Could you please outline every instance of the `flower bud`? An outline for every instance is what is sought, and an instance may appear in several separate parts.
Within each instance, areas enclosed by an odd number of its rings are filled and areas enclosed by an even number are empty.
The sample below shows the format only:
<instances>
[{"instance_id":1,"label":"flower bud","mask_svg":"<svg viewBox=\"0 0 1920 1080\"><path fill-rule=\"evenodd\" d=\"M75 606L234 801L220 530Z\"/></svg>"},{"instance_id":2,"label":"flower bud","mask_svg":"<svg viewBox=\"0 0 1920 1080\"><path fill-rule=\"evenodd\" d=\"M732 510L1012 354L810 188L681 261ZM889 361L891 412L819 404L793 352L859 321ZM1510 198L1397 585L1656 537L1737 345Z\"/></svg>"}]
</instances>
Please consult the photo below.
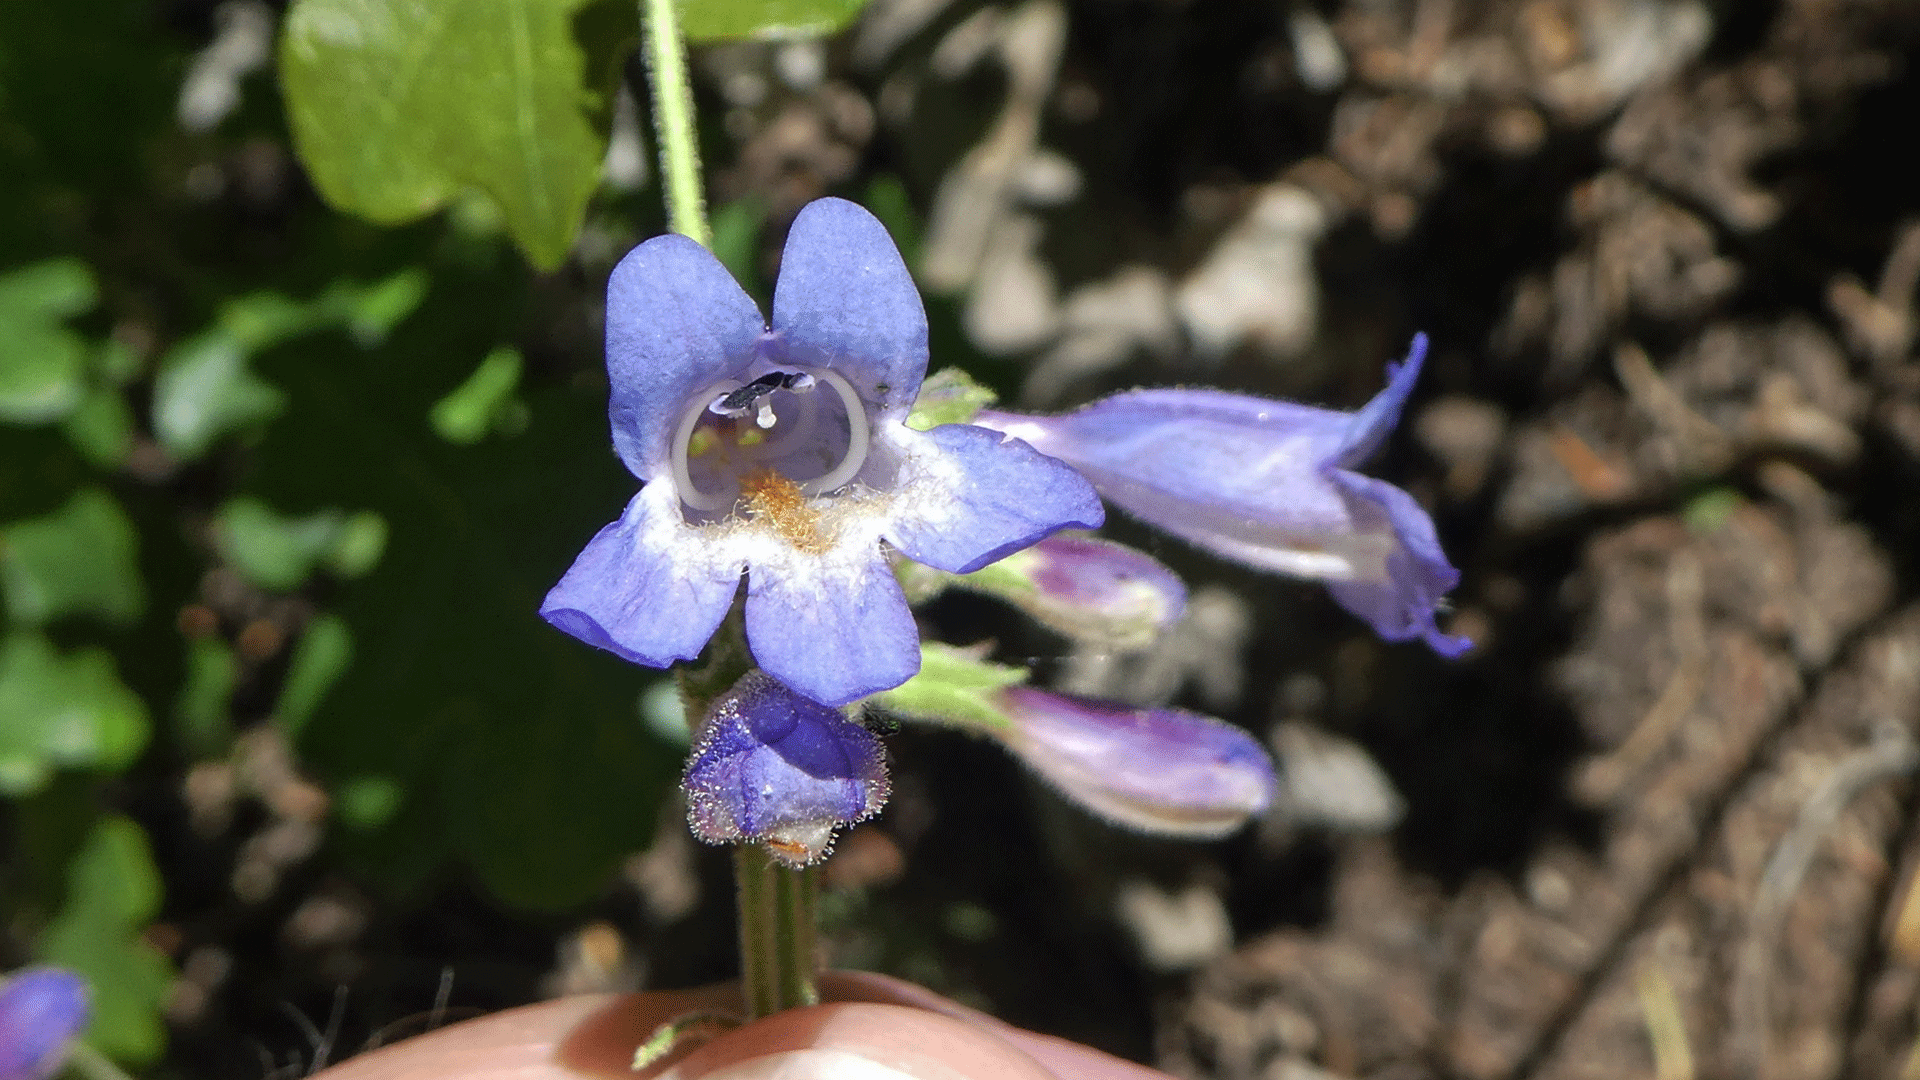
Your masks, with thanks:
<instances>
[{"instance_id":1,"label":"flower bud","mask_svg":"<svg viewBox=\"0 0 1920 1080\"><path fill-rule=\"evenodd\" d=\"M22 970L0 985L0 1080L45 1080L58 1072L64 1063L70 1043L89 1022L88 986L79 976L61 969L47 967Z\"/></svg>"},{"instance_id":2,"label":"flower bud","mask_svg":"<svg viewBox=\"0 0 1920 1080\"><path fill-rule=\"evenodd\" d=\"M1087 645L1119 650L1137 650L1146 647L1181 617L1187 593L1178 576L1156 560L1133 548L1078 532L1062 532L974 573L960 577L955 584L1002 598L1045 625Z\"/></svg>"},{"instance_id":3,"label":"flower bud","mask_svg":"<svg viewBox=\"0 0 1920 1080\"><path fill-rule=\"evenodd\" d=\"M798 695L767 674L758 670L750 672L714 703L694 737L683 779L691 831L708 843L762 842L779 861L797 867L814 863L828 854L836 829L872 817L884 806L890 787L882 746L872 733L837 710Z\"/></svg>"},{"instance_id":4,"label":"flower bud","mask_svg":"<svg viewBox=\"0 0 1920 1080\"><path fill-rule=\"evenodd\" d=\"M1117 825L1156 834L1203 839L1225 836L1270 806L1277 784L1273 763L1263 748L1242 729L1202 714L1171 708L1141 708L1067 697L1024 686L1001 689L996 698L1012 725L989 732L1067 797Z\"/></svg>"}]
</instances>

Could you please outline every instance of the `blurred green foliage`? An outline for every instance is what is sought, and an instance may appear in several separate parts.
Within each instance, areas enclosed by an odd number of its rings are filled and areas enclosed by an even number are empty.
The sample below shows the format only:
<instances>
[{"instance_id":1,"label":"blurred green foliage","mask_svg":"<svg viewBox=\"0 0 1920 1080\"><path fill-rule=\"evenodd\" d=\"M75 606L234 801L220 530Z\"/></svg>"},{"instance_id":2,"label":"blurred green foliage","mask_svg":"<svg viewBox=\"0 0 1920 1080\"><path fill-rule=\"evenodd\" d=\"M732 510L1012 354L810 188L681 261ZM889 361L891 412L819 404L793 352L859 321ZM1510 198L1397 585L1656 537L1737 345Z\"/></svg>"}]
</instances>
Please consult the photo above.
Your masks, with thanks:
<instances>
[{"instance_id":1,"label":"blurred green foliage","mask_svg":"<svg viewBox=\"0 0 1920 1080\"><path fill-rule=\"evenodd\" d=\"M136 567L136 531L112 495L91 486L74 494L65 506L49 514L0 527L0 589L4 589L8 616L16 625L37 626L69 615L90 615L112 624L126 625L138 619L144 607L144 590Z\"/></svg>"},{"instance_id":2,"label":"blurred green foliage","mask_svg":"<svg viewBox=\"0 0 1920 1080\"><path fill-rule=\"evenodd\" d=\"M26 424L58 421L79 406L85 391L86 341L66 326L66 319L92 309L97 297L94 282L84 263L65 257L31 265L0 276L0 324L10 331L0 339L0 422Z\"/></svg>"},{"instance_id":3,"label":"blurred green foliage","mask_svg":"<svg viewBox=\"0 0 1920 1080\"><path fill-rule=\"evenodd\" d=\"M112 657L103 650L91 648L64 655L45 638L32 632L15 631L0 640L0 795L19 796L39 791L57 767L117 769L130 764L147 742L148 718L143 702L120 681Z\"/></svg>"},{"instance_id":4,"label":"blurred green foliage","mask_svg":"<svg viewBox=\"0 0 1920 1080\"><path fill-rule=\"evenodd\" d=\"M784 38L827 34L846 26L869 0L678 0L683 31L689 40L699 42L754 38Z\"/></svg>"},{"instance_id":5,"label":"blurred green foliage","mask_svg":"<svg viewBox=\"0 0 1920 1080\"><path fill-rule=\"evenodd\" d=\"M163 886L141 827L126 818L111 816L100 819L69 868L67 900L43 935L40 952L42 960L69 968L87 979L92 991L93 1019L84 1036L101 1052L140 1065L158 1058L166 1042L159 1012L173 980L168 962L139 936L160 910Z\"/></svg>"},{"instance_id":6,"label":"blurred green foliage","mask_svg":"<svg viewBox=\"0 0 1920 1080\"><path fill-rule=\"evenodd\" d=\"M490 352L465 382L434 404L429 417L434 431L448 442L464 445L475 444L491 432L510 435L523 431L528 418L525 406L514 397L522 372L523 362L518 350L504 346Z\"/></svg>"},{"instance_id":7,"label":"blurred green foliage","mask_svg":"<svg viewBox=\"0 0 1920 1080\"><path fill-rule=\"evenodd\" d=\"M554 632L535 615L542 594L637 487L611 453L593 316L604 265L563 265L584 228L615 251L660 228L657 190L631 198L598 190L613 95L638 34L631 0L293 0L279 26L277 70L233 74L236 109L209 130L182 128L173 106L209 30L155 0L100 0L86 4L0 4L0 417L0 790L9 874L0 897L14 946L88 975L96 993L95 1045L129 1064L157 1058L171 964L140 937L161 909L163 885L129 792L176 791L184 768L229 756L237 732L271 722L295 745L297 767L329 789L337 822L320 857L330 870L400 899L467 872L507 904L562 908L597 896L623 857L645 845L681 753L660 678ZM695 37L768 37L845 24L862 0L703 0L684 9ZM742 201L717 210L720 253L751 282L766 207Z\"/></svg>"}]
</instances>

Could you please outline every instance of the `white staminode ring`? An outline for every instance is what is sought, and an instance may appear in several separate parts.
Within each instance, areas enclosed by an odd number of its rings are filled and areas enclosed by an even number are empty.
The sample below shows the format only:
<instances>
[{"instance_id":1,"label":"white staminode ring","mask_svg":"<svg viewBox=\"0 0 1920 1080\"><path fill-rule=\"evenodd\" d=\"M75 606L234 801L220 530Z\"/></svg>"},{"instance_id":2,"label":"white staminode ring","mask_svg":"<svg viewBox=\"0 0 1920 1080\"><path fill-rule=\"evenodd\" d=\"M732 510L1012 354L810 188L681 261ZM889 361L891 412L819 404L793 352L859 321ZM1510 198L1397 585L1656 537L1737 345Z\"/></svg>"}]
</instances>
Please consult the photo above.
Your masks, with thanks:
<instances>
[{"instance_id":1,"label":"white staminode ring","mask_svg":"<svg viewBox=\"0 0 1920 1080\"><path fill-rule=\"evenodd\" d=\"M831 387L841 400L848 420L848 447L845 455L829 472L799 485L802 493L810 497L829 493L849 483L865 463L870 448L870 430L863 403L846 378L828 368L796 373L799 377L782 386L770 389L732 411L716 408L724 397L750 384L736 380L719 381L699 390L679 421L672 446L673 479L681 501L692 509L709 512L729 509L738 497L738 491L705 492L699 489L692 480L689 464L690 441L703 416L710 414L739 417L753 414L755 427L772 432L782 418L774 414L771 398L779 390L786 390L802 398L799 415L793 418L792 430L774 433L774 437L754 446L735 448L749 461L765 461L814 431L819 407L809 395L819 381Z\"/></svg>"}]
</instances>

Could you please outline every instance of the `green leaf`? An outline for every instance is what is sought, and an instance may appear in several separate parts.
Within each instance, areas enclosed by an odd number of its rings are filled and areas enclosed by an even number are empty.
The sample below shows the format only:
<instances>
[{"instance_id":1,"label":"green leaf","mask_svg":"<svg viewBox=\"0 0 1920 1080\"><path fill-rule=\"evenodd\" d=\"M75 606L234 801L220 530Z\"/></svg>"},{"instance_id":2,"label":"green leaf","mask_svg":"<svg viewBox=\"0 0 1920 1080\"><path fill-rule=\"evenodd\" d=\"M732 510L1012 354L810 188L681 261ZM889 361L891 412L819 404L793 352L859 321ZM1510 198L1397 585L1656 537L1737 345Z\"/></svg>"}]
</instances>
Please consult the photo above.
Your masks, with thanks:
<instances>
[{"instance_id":1,"label":"green leaf","mask_svg":"<svg viewBox=\"0 0 1920 1080\"><path fill-rule=\"evenodd\" d=\"M993 701L996 691L1026 682L1029 674L1023 670L989 663L977 658L970 651L930 641L921 646L922 666L918 673L901 686L866 699L873 704L904 719L977 730L983 733L1012 729L1013 721Z\"/></svg>"},{"instance_id":2,"label":"green leaf","mask_svg":"<svg viewBox=\"0 0 1920 1080\"><path fill-rule=\"evenodd\" d=\"M123 393L113 386L96 386L87 392L76 408L66 418L62 430L74 447L95 466L104 469L115 469L126 460L134 445L134 417Z\"/></svg>"},{"instance_id":3,"label":"green leaf","mask_svg":"<svg viewBox=\"0 0 1920 1080\"><path fill-rule=\"evenodd\" d=\"M868 0L678 0L683 32L690 43L733 39L820 36L832 33L848 25L865 5Z\"/></svg>"},{"instance_id":4,"label":"green leaf","mask_svg":"<svg viewBox=\"0 0 1920 1080\"><path fill-rule=\"evenodd\" d=\"M293 650L284 684L274 713L275 719L291 739L296 739L327 692L349 667L353 652L352 634L345 621L336 615L318 616L309 624Z\"/></svg>"},{"instance_id":5,"label":"green leaf","mask_svg":"<svg viewBox=\"0 0 1920 1080\"><path fill-rule=\"evenodd\" d=\"M385 543L385 525L378 515L366 511L351 517L332 507L304 516L281 516L257 498L243 496L232 499L222 507L215 520L215 542L222 555L250 582L269 591L289 591L299 587L315 570L325 565L346 577L357 576L376 564Z\"/></svg>"},{"instance_id":6,"label":"green leaf","mask_svg":"<svg viewBox=\"0 0 1920 1080\"><path fill-rule=\"evenodd\" d=\"M112 625L128 625L137 621L144 607L144 592L137 564L135 529L114 498L102 490L88 489L76 493L62 508L42 517L17 522L0 530L0 588L4 589L7 611L16 623L33 627L70 615L93 615Z\"/></svg>"},{"instance_id":7,"label":"green leaf","mask_svg":"<svg viewBox=\"0 0 1920 1080\"><path fill-rule=\"evenodd\" d=\"M936 372L925 380L906 423L912 429L924 431L943 424L970 422L980 410L994 403L998 399L994 391L976 381L962 368L949 367Z\"/></svg>"},{"instance_id":8,"label":"green leaf","mask_svg":"<svg viewBox=\"0 0 1920 1080\"><path fill-rule=\"evenodd\" d=\"M491 430L504 427L525 426L524 407L513 398L521 376L522 362L519 350L503 346L490 352L472 374L457 388L434 404L428 418L435 432L450 443L469 445L480 441Z\"/></svg>"},{"instance_id":9,"label":"green leaf","mask_svg":"<svg viewBox=\"0 0 1920 1080\"><path fill-rule=\"evenodd\" d=\"M181 741L193 754L204 756L218 752L226 743L231 732L230 701L239 676L239 663L232 648L218 636L192 640L188 650L186 679L175 705L175 717Z\"/></svg>"},{"instance_id":10,"label":"green leaf","mask_svg":"<svg viewBox=\"0 0 1920 1080\"><path fill-rule=\"evenodd\" d=\"M1697 535L1706 536L1715 533L1745 502L1744 496L1737 489L1722 486L1708 488L1688 500L1682 510L1682 518L1689 529Z\"/></svg>"},{"instance_id":11,"label":"green leaf","mask_svg":"<svg viewBox=\"0 0 1920 1080\"><path fill-rule=\"evenodd\" d=\"M336 791L336 812L342 822L352 828L365 831L380 828L394 817L404 797L402 786L390 777L372 776L360 776L341 784Z\"/></svg>"},{"instance_id":12,"label":"green leaf","mask_svg":"<svg viewBox=\"0 0 1920 1080\"><path fill-rule=\"evenodd\" d=\"M384 341L396 326L415 310L425 298L429 287L429 276L421 268L408 268L382 281L364 286L347 282L335 282L319 301L344 322L355 341L365 347L371 347Z\"/></svg>"},{"instance_id":13,"label":"green leaf","mask_svg":"<svg viewBox=\"0 0 1920 1080\"><path fill-rule=\"evenodd\" d=\"M67 318L91 309L97 298L92 276L84 263L74 259L59 259L33 264L0 276L0 422L29 425L59 421L79 405L86 392L87 342L64 325Z\"/></svg>"},{"instance_id":14,"label":"green leaf","mask_svg":"<svg viewBox=\"0 0 1920 1080\"><path fill-rule=\"evenodd\" d=\"M511 233L537 267L556 268L572 248L604 157L613 66L587 57L575 37L575 18L589 0L297 0L285 18L279 67L296 148L324 198L344 211L389 225L411 221L444 206L466 188L477 188L497 204Z\"/></svg>"},{"instance_id":15,"label":"green leaf","mask_svg":"<svg viewBox=\"0 0 1920 1080\"><path fill-rule=\"evenodd\" d=\"M139 936L159 910L163 887L142 830L130 820L110 816L99 823L69 867L68 897L39 944L40 959L75 971L87 980L92 992L93 1019L85 1034L86 1041L104 1053L129 1064L148 1064L162 1055L166 1037L160 1014L174 977L168 961Z\"/></svg>"},{"instance_id":16,"label":"green leaf","mask_svg":"<svg viewBox=\"0 0 1920 1080\"><path fill-rule=\"evenodd\" d=\"M284 394L257 377L248 366L250 352L232 332L217 327L180 343L161 360L154 387L152 411L153 428L161 445L175 457L186 461L199 457L222 435L272 419L285 407ZM255 332L265 332L264 324Z\"/></svg>"},{"instance_id":17,"label":"green leaf","mask_svg":"<svg viewBox=\"0 0 1920 1080\"><path fill-rule=\"evenodd\" d=\"M285 394L253 373L249 362L257 353L307 334L344 327L363 348L377 346L425 297L429 283L425 272L413 267L369 285L337 280L312 301L299 301L270 290L249 294L226 303L210 328L176 346L161 360L154 387L153 426L161 445L177 458L190 461L204 453L220 436L276 418L285 406Z\"/></svg>"},{"instance_id":18,"label":"green leaf","mask_svg":"<svg viewBox=\"0 0 1920 1080\"><path fill-rule=\"evenodd\" d=\"M0 748L0 792L14 797L40 790L57 767L120 768L133 761L147 742L148 722L143 702L120 682L112 658L103 650L89 649L63 656L44 638L33 632L17 631L0 640Z\"/></svg>"},{"instance_id":19,"label":"green leaf","mask_svg":"<svg viewBox=\"0 0 1920 1080\"><path fill-rule=\"evenodd\" d=\"M347 516L341 523L331 547L327 552L324 565L337 577L344 579L357 578L371 571L378 563L384 553L388 537L388 529L384 518L375 511L361 511Z\"/></svg>"}]
</instances>

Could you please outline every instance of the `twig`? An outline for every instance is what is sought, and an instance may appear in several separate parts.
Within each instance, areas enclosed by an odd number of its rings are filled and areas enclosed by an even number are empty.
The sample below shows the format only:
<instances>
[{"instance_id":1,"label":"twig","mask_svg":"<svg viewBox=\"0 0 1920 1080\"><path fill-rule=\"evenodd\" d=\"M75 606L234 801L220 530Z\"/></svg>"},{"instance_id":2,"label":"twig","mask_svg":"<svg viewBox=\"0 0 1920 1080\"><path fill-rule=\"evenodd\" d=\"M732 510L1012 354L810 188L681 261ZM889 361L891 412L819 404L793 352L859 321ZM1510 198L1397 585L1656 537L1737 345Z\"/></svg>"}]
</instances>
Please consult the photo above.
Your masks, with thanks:
<instances>
[{"instance_id":1,"label":"twig","mask_svg":"<svg viewBox=\"0 0 1920 1080\"><path fill-rule=\"evenodd\" d=\"M1733 989L1731 1050L1740 1067L1738 1074L1763 1079L1768 1065L1770 1025L1768 991L1778 940L1789 907L1822 843L1847 806L1862 792L1880 781L1907 775L1920 761L1920 749L1903 726L1890 722L1877 729L1872 744L1837 764L1801 807L1793 826L1778 841L1763 873L1748 920L1748 931L1739 957Z\"/></svg>"}]
</instances>

